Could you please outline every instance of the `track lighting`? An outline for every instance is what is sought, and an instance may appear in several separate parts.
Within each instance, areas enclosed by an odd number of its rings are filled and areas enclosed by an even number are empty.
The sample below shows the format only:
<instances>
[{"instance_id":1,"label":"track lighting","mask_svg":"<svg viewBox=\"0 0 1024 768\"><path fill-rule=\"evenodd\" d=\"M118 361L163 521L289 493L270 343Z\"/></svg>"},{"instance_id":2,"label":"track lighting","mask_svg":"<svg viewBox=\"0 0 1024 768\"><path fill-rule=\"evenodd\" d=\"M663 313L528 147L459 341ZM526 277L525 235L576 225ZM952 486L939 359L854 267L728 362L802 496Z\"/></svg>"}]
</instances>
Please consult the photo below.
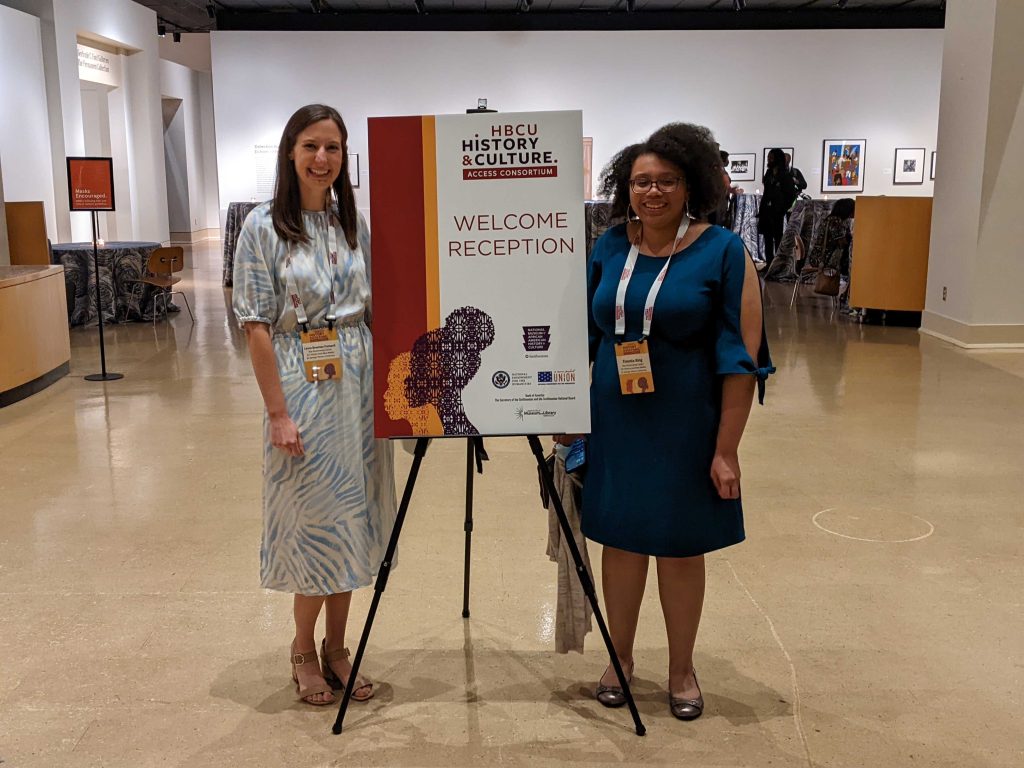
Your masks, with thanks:
<instances>
[{"instance_id":1,"label":"track lighting","mask_svg":"<svg viewBox=\"0 0 1024 768\"><path fill-rule=\"evenodd\" d=\"M166 36L166 30L167 32L166 26L162 21L158 21L157 28L157 32L158 36L162 38Z\"/></svg>"},{"instance_id":2,"label":"track lighting","mask_svg":"<svg viewBox=\"0 0 1024 768\"><path fill-rule=\"evenodd\" d=\"M181 41L181 32L179 31L174 31L172 34L172 38L174 43L180 43Z\"/></svg>"},{"instance_id":3,"label":"track lighting","mask_svg":"<svg viewBox=\"0 0 1024 768\"><path fill-rule=\"evenodd\" d=\"M206 5L206 9L209 19L215 19L216 15L216 7L214 3L209 3Z\"/></svg>"},{"instance_id":4,"label":"track lighting","mask_svg":"<svg viewBox=\"0 0 1024 768\"><path fill-rule=\"evenodd\" d=\"M421 15L425 13L425 9L424 0L414 0L414 3L417 14L421 14Z\"/></svg>"},{"instance_id":5,"label":"track lighting","mask_svg":"<svg viewBox=\"0 0 1024 768\"><path fill-rule=\"evenodd\" d=\"M745 0L733 0L733 7L734 11L743 11L745 8Z\"/></svg>"}]
</instances>

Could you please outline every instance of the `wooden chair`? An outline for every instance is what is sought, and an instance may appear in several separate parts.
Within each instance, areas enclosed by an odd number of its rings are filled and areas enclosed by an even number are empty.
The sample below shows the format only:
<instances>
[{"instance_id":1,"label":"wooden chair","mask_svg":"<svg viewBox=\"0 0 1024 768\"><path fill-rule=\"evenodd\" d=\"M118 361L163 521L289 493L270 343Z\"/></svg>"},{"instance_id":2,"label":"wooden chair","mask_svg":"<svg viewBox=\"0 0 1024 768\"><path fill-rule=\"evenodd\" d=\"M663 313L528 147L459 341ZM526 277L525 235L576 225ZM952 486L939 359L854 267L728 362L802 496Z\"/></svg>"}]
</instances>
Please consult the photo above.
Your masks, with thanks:
<instances>
[{"instance_id":1,"label":"wooden chair","mask_svg":"<svg viewBox=\"0 0 1024 768\"><path fill-rule=\"evenodd\" d=\"M154 295L153 320L155 325L158 316L157 303L162 296L165 316L167 312L167 307L171 296L180 295L185 303L193 325L195 321L190 305L184 292L173 290L174 286L181 282L181 278L175 275L184 268L184 253L181 245L156 248L148 258L147 273L132 286L132 297L136 302L136 308L142 314L138 303L142 297L140 293L136 299L136 287L143 291L146 284L159 289Z\"/></svg>"},{"instance_id":2,"label":"wooden chair","mask_svg":"<svg viewBox=\"0 0 1024 768\"><path fill-rule=\"evenodd\" d=\"M794 288L791 297L790 308L794 305L800 286L809 282L813 284L816 278L818 269L806 263L806 246L802 238L798 234L795 238L795 264L796 278L794 284Z\"/></svg>"}]
</instances>

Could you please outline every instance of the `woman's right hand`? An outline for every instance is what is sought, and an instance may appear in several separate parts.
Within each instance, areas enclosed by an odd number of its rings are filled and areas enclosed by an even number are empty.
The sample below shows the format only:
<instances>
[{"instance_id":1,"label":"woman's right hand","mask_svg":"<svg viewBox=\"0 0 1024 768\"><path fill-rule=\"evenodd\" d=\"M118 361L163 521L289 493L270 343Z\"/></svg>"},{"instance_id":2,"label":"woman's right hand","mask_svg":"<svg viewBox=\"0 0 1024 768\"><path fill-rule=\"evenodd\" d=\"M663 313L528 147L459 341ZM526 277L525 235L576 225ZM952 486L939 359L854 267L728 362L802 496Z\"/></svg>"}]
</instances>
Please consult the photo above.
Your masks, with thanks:
<instances>
[{"instance_id":1,"label":"woman's right hand","mask_svg":"<svg viewBox=\"0 0 1024 768\"><path fill-rule=\"evenodd\" d=\"M304 457L304 450L302 439L296 424L288 415L270 417L270 439L273 446L293 457Z\"/></svg>"}]
</instances>

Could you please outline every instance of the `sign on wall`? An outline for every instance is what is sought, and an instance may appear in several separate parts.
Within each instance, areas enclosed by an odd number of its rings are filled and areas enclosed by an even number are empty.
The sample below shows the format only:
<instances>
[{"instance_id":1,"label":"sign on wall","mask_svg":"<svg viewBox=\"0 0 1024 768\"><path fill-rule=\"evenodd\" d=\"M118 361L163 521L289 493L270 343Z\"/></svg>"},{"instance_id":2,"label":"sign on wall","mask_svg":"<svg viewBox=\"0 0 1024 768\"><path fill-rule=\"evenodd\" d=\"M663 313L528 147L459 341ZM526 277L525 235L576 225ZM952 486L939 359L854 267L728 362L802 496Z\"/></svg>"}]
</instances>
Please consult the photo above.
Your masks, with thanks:
<instances>
[{"instance_id":1,"label":"sign on wall","mask_svg":"<svg viewBox=\"0 0 1024 768\"><path fill-rule=\"evenodd\" d=\"M115 211L112 158L106 157L67 157L67 163L69 198L70 211Z\"/></svg>"},{"instance_id":2,"label":"sign on wall","mask_svg":"<svg viewBox=\"0 0 1024 768\"><path fill-rule=\"evenodd\" d=\"M77 43L79 79L84 81L97 83L118 88L121 84L121 74L120 55L90 46Z\"/></svg>"},{"instance_id":3,"label":"sign on wall","mask_svg":"<svg viewBox=\"0 0 1024 768\"><path fill-rule=\"evenodd\" d=\"M369 119L369 156L373 250L375 430L378 437L526 434L590 432L582 151L582 115L579 111L374 118Z\"/></svg>"}]
</instances>

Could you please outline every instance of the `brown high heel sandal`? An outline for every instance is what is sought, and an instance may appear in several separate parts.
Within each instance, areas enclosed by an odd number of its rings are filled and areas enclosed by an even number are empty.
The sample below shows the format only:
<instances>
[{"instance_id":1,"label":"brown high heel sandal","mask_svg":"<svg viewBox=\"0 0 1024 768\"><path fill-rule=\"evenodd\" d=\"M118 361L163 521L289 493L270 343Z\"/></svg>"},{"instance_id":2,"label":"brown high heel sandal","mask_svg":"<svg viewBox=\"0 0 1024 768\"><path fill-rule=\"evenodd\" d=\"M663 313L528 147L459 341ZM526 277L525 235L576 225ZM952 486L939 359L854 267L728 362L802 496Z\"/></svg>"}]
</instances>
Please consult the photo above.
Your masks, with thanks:
<instances>
[{"instance_id":1,"label":"brown high heel sandal","mask_svg":"<svg viewBox=\"0 0 1024 768\"><path fill-rule=\"evenodd\" d=\"M334 703L333 690L325 678L323 683L302 687L299 682L296 667L308 664L313 664L320 671L319 661L315 649L304 653L296 653L294 640L291 647L291 659L292 678L295 683L298 700L314 706L324 706ZM322 701L314 701L310 698L318 694L328 694L329 698Z\"/></svg>"},{"instance_id":2,"label":"brown high heel sandal","mask_svg":"<svg viewBox=\"0 0 1024 768\"><path fill-rule=\"evenodd\" d=\"M326 647L326 638L321 643L321 657L324 661L324 679L336 689L344 690L348 684L348 680L344 680L332 669L331 661L345 660L349 658L351 654L348 648L332 651L328 651ZM361 674L357 676L351 696L352 701L366 702L374 696L373 683Z\"/></svg>"}]
</instances>

